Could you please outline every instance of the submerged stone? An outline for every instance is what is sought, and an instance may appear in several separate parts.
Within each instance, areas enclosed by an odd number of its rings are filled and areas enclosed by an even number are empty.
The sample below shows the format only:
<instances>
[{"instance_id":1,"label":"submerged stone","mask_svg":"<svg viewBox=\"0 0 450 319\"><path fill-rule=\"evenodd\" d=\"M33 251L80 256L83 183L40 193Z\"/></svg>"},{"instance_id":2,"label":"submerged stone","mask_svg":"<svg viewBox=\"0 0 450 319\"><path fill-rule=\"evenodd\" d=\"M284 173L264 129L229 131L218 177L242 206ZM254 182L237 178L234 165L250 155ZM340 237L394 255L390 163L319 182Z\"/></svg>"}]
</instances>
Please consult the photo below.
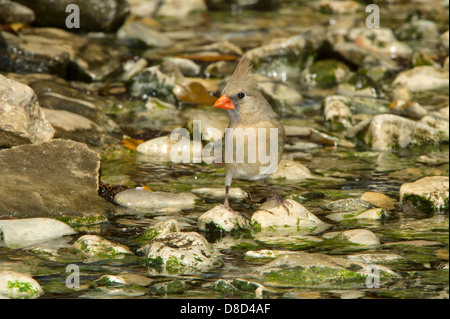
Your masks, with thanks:
<instances>
[{"instance_id":1,"label":"submerged stone","mask_svg":"<svg viewBox=\"0 0 450 319\"><path fill-rule=\"evenodd\" d=\"M6 270L0 270L0 299L4 298L17 299L34 299L44 294L44 291L38 282L30 276L18 272Z\"/></svg>"},{"instance_id":2,"label":"submerged stone","mask_svg":"<svg viewBox=\"0 0 450 319\"><path fill-rule=\"evenodd\" d=\"M250 230L251 228L250 223L241 215L231 212L222 205L218 205L201 215L198 219L198 229L202 231L212 231L227 232L241 230Z\"/></svg>"},{"instance_id":3,"label":"submerged stone","mask_svg":"<svg viewBox=\"0 0 450 319\"><path fill-rule=\"evenodd\" d=\"M158 236L154 238L152 242L142 247L140 251L144 254L143 259L144 263L148 268L150 273L161 274L192 274L208 270L213 267L221 266L223 263L219 256L209 244L205 238L196 232L177 232Z\"/></svg>"},{"instance_id":4,"label":"submerged stone","mask_svg":"<svg viewBox=\"0 0 450 319\"><path fill-rule=\"evenodd\" d=\"M369 230L365 229L350 229L352 230L347 230L339 232L332 232L324 234L323 237L326 239L331 239L350 243L362 246L380 246L380 241L376 234Z\"/></svg>"},{"instance_id":5,"label":"submerged stone","mask_svg":"<svg viewBox=\"0 0 450 319\"><path fill-rule=\"evenodd\" d=\"M70 249L74 253L87 262L91 262L103 259L122 259L129 255L134 256L133 252L129 248L125 246L120 244L116 244L102 237L95 235L85 235L77 239Z\"/></svg>"}]
</instances>

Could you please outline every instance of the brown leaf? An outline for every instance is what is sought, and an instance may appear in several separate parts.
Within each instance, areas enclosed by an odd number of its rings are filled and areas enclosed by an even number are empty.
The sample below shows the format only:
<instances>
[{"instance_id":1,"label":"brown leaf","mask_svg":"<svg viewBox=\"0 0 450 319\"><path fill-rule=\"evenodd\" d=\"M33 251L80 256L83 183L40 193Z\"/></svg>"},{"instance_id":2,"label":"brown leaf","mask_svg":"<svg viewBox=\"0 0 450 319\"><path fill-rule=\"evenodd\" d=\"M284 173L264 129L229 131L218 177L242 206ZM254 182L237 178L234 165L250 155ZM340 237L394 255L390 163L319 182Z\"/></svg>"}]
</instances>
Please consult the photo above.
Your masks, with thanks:
<instances>
[{"instance_id":1,"label":"brown leaf","mask_svg":"<svg viewBox=\"0 0 450 319\"><path fill-rule=\"evenodd\" d=\"M142 140L129 138L127 138L122 140L122 144L127 148L131 150L136 150L137 146L142 143L146 141Z\"/></svg>"}]
</instances>

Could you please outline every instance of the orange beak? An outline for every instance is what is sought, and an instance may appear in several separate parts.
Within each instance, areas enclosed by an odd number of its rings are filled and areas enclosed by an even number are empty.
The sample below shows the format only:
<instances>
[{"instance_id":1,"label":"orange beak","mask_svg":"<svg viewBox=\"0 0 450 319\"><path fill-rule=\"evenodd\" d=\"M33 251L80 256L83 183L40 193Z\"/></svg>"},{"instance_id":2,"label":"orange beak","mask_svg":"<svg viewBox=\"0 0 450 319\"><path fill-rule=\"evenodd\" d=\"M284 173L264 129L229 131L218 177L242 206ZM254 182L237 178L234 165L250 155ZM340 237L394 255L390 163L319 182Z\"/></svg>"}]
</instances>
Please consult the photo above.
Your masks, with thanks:
<instances>
[{"instance_id":1,"label":"orange beak","mask_svg":"<svg viewBox=\"0 0 450 319\"><path fill-rule=\"evenodd\" d=\"M230 110L235 110L235 105L231 100L225 93L216 100L214 107Z\"/></svg>"}]
</instances>

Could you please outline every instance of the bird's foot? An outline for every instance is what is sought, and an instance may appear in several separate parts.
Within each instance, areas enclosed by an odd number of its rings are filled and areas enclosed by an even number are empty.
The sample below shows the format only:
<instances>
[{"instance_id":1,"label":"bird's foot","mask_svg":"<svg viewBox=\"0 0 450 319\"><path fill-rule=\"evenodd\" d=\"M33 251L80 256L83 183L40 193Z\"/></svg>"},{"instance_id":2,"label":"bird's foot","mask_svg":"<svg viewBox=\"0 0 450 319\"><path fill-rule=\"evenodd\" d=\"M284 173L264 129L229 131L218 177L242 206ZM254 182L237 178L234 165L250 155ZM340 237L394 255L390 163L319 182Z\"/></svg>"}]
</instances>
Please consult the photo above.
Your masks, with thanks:
<instances>
[{"instance_id":1,"label":"bird's foot","mask_svg":"<svg viewBox=\"0 0 450 319\"><path fill-rule=\"evenodd\" d=\"M225 202L222 206L229 211L239 217L241 217L245 219L245 220L249 219L246 217L241 213L234 210L230 207L229 203Z\"/></svg>"},{"instance_id":2,"label":"bird's foot","mask_svg":"<svg viewBox=\"0 0 450 319\"><path fill-rule=\"evenodd\" d=\"M290 212L288 207L292 208L293 206L293 204L287 200L282 198L278 195L277 194L272 198L275 199L277 202L278 206L282 206L286 211L288 214L289 216L290 214Z\"/></svg>"}]
</instances>

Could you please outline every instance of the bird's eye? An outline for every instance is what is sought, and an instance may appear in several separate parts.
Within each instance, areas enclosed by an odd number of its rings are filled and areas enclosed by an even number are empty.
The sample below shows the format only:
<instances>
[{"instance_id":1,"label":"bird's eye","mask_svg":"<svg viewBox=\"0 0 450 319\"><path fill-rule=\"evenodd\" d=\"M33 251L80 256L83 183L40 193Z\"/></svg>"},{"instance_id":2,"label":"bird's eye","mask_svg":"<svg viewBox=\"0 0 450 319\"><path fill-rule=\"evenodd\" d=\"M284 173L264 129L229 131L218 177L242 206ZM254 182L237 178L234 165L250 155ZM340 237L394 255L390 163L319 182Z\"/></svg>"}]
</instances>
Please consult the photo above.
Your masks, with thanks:
<instances>
[{"instance_id":1,"label":"bird's eye","mask_svg":"<svg viewBox=\"0 0 450 319\"><path fill-rule=\"evenodd\" d=\"M245 93L241 92L240 91L237 95L237 96L239 99L243 99L245 97Z\"/></svg>"}]
</instances>

